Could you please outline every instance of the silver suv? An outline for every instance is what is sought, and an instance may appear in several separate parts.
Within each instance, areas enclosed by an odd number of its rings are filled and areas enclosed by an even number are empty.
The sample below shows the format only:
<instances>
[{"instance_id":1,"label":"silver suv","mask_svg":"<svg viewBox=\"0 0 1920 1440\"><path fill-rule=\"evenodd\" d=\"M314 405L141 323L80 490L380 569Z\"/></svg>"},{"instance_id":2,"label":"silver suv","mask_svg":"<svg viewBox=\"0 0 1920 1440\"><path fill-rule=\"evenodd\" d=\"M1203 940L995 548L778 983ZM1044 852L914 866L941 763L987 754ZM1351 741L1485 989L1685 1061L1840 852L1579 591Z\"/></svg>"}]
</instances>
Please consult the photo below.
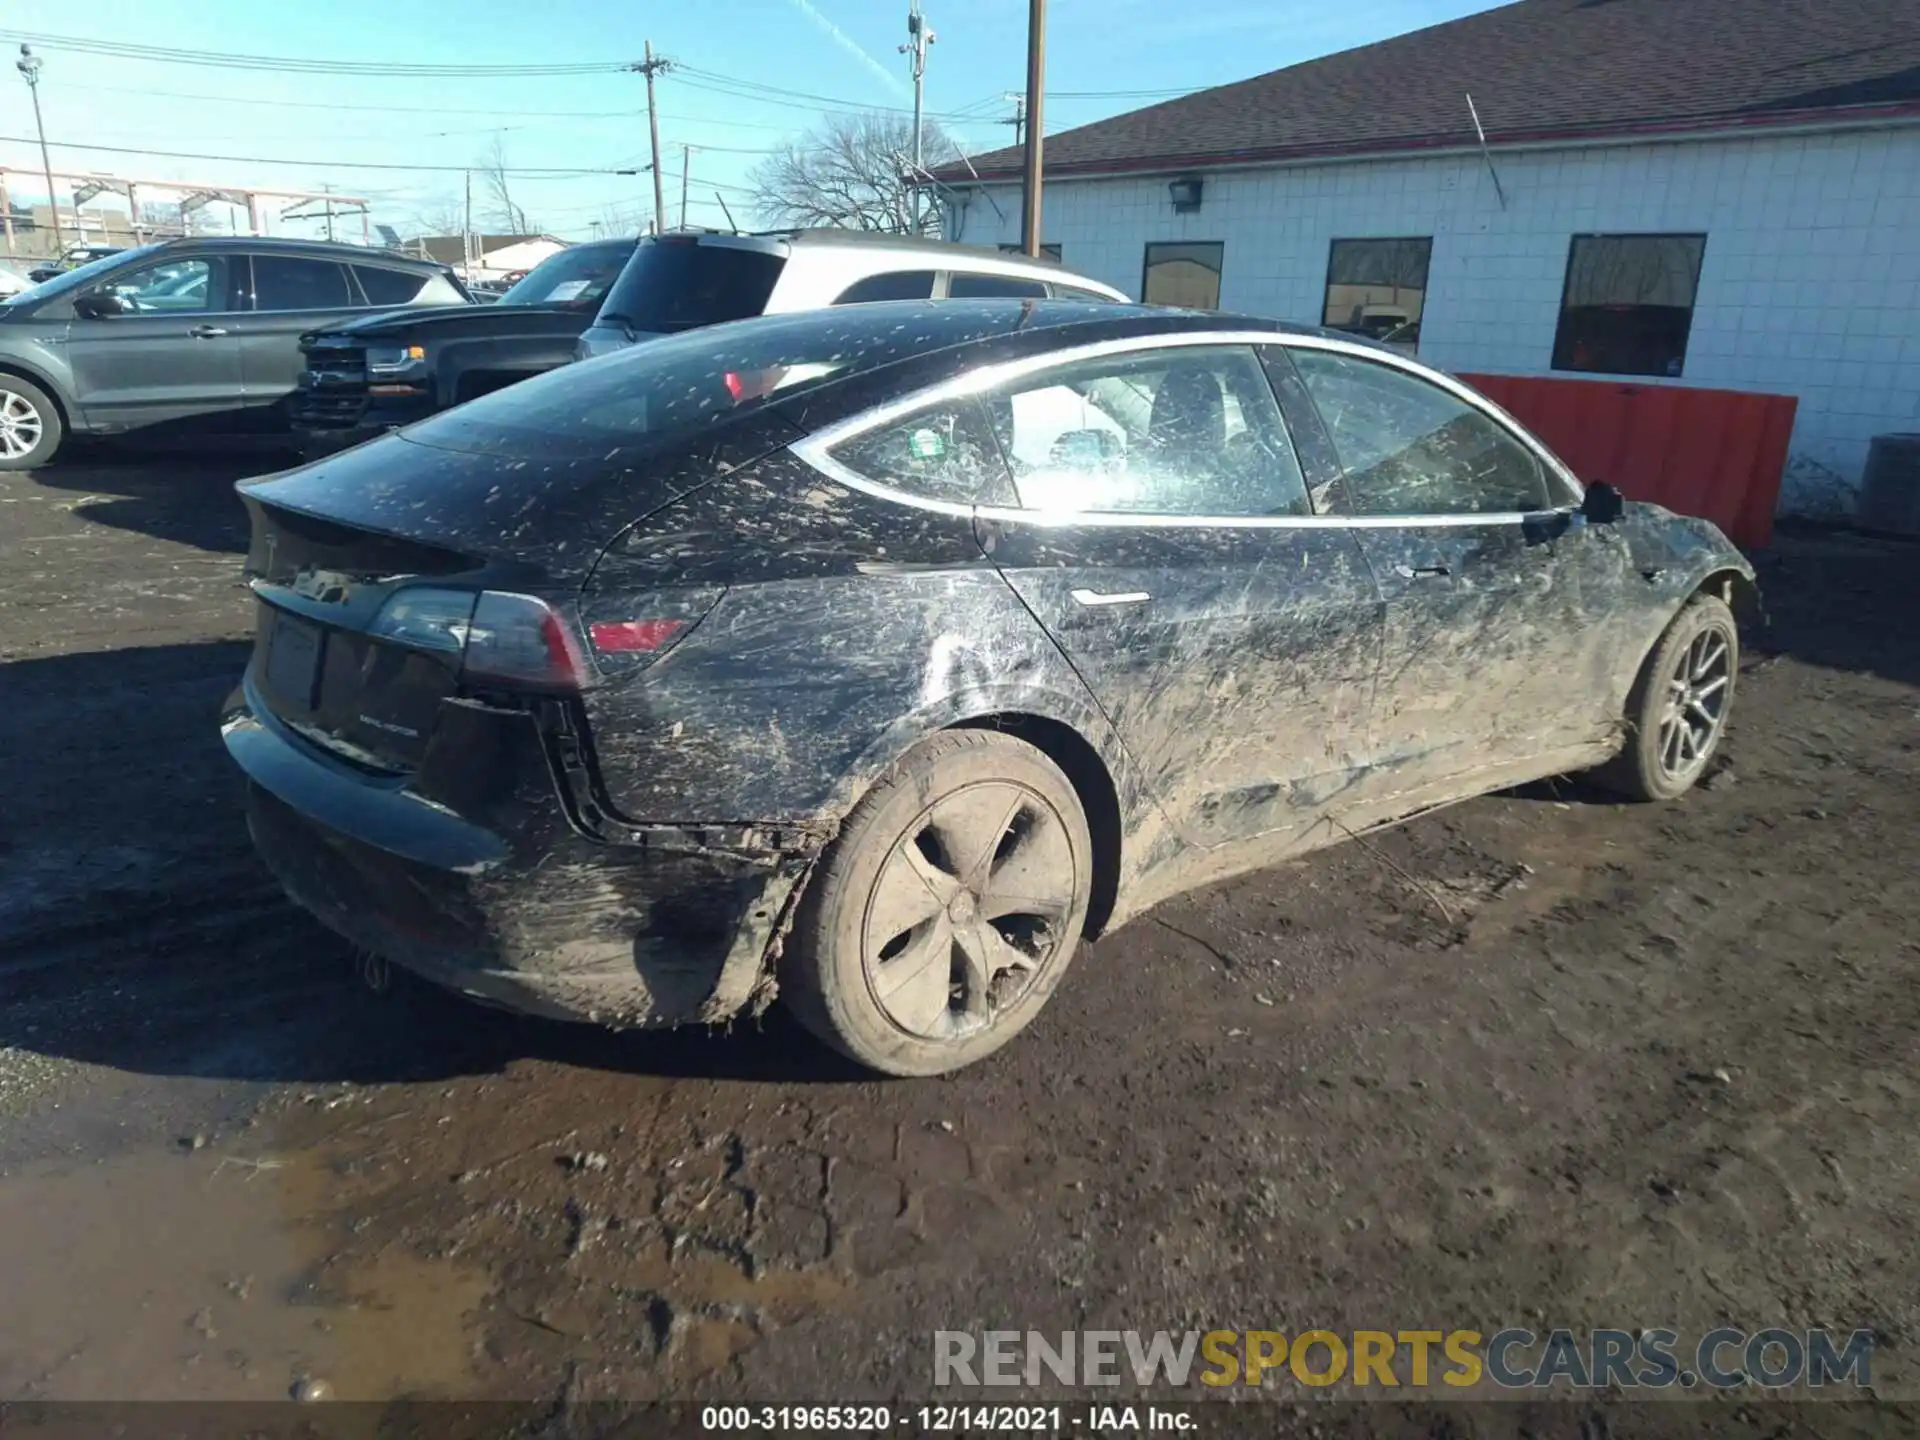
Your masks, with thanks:
<instances>
[{"instance_id":1,"label":"silver suv","mask_svg":"<svg viewBox=\"0 0 1920 1440\"><path fill-rule=\"evenodd\" d=\"M1124 303L1128 297L1112 287L1068 271L1055 262L914 237L821 229L762 233L674 232L642 242L601 304L596 319L578 340L578 358L587 359L660 335L743 318L871 301L982 298L1069 298Z\"/></svg>"}]
</instances>

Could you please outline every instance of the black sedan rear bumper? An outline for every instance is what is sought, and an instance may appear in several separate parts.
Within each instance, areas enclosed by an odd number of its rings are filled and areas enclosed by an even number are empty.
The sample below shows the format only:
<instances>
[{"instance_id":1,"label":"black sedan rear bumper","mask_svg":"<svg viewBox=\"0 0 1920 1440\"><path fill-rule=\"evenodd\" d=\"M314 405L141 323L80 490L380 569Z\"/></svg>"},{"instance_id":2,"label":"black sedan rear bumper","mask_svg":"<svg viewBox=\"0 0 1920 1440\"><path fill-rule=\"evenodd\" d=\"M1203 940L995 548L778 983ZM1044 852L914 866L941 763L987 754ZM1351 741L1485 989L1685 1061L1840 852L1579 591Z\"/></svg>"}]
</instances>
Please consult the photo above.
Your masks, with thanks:
<instances>
[{"instance_id":1,"label":"black sedan rear bumper","mask_svg":"<svg viewBox=\"0 0 1920 1440\"><path fill-rule=\"evenodd\" d=\"M259 852L290 897L347 941L477 1000L522 1012L624 1028L716 1022L768 994L766 960L812 855L712 847L693 830L658 825L638 834L643 843L603 844L568 827L559 790L531 798L524 783L509 810L517 817L510 834L472 821L412 785L367 775L329 757L254 706L244 685L229 702L223 733L229 752L248 776L247 822Z\"/></svg>"}]
</instances>

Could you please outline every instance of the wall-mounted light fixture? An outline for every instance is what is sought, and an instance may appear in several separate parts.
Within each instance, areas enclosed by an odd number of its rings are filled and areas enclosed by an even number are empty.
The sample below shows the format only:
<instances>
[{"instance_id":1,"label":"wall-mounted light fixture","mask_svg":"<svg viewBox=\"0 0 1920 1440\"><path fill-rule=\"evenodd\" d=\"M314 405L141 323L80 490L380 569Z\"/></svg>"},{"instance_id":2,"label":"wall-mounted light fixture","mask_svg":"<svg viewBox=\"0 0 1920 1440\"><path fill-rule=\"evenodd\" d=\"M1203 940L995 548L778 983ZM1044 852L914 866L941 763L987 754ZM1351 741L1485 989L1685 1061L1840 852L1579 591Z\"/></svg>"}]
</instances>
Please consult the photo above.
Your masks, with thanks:
<instances>
[{"instance_id":1,"label":"wall-mounted light fixture","mask_svg":"<svg viewBox=\"0 0 1920 1440\"><path fill-rule=\"evenodd\" d=\"M1203 181L1196 177L1182 177L1171 182L1168 187L1174 211L1178 213L1192 213L1201 209Z\"/></svg>"}]
</instances>

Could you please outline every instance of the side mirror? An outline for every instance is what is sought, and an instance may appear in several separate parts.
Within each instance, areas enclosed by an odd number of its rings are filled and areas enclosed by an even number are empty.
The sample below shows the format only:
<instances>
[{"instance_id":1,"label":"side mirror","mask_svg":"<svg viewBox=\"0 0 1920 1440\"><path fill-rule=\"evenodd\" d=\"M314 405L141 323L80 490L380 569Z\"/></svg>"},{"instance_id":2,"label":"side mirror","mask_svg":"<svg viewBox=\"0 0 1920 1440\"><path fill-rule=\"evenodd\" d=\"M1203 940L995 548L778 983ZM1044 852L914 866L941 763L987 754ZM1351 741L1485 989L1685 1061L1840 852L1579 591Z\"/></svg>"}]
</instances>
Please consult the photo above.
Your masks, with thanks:
<instances>
[{"instance_id":1,"label":"side mirror","mask_svg":"<svg viewBox=\"0 0 1920 1440\"><path fill-rule=\"evenodd\" d=\"M103 319L129 313L133 307L124 297L110 292L97 291L77 296L73 303L75 314L86 319Z\"/></svg>"},{"instance_id":2,"label":"side mirror","mask_svg":"<svg viewBox=\"0 0 1920 1440\"><path fill-rule=\"evenodd\" d=\"M1596 481L1587 487L1580 510L1589 522L1595 524L1611 524L1617 522L1624 512L1624 498L1618 489L1603 481Z\"/></svg>"}]
</instances>

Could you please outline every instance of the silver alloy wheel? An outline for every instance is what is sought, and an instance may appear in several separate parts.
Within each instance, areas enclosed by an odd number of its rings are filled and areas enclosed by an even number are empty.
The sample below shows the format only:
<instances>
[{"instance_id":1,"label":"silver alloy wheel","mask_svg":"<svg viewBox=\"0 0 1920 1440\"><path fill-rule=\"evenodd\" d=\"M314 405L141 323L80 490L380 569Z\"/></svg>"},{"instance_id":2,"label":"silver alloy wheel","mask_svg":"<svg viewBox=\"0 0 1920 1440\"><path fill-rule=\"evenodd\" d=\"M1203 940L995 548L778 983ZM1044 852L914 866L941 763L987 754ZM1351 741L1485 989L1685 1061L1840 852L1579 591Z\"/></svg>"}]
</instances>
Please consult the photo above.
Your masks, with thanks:
<instances>
[{"instance_id":1,"label":"silver alloy wheel","mask_svg":"<svg viewBox=\"0 0 1920 1440\"><path fill-rule=\"evenodd\" d=\"M28 455L41 443L45 429L44 421L36 406L24 396L0 387L0 458L19 459Z\"/></svg>"},{"instance_id":2,"label":"silver alloy wheel","mask_svg":"<svg viewBox=\"0 0 1920 1440\"><path fill-rule=\"evenodd\" d=\"M1726 716L1733 653L1732 637L1718 624L1707 625L1682 651L1666 680L1666 703L1659 720L1657 758L1664 776L1676 782L1689 780L1704 764L1717 743Z\"/></svg>"},{"instance_id":3,"label":"silver alloy wheel","mask_svg":"<svg viewBox=\"0 0 1920 1440\"><path fill-rule=\"evenodd\" d=\"M966 785L936 800L918 815L893 845L868 898L863 928L863 966L872 995L896 1026L922 1039L954 1040L978 1033L1021 998L1036 975L1070 938L1062 931L1077 894L1074 851L1061 817L1042 795L1017 781L992 780Z\"/></svg>"}]
</instances>

